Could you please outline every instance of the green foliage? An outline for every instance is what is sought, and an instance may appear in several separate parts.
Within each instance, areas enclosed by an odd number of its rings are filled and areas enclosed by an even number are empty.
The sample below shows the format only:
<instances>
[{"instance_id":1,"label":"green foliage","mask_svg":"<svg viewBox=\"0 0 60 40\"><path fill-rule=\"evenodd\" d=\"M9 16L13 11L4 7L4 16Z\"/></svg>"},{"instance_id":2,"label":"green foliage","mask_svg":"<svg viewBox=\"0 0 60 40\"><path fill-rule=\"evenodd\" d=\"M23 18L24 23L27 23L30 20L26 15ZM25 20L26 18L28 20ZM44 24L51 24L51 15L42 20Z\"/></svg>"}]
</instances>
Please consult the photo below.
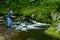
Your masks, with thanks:
<instances>
[{"instance_id":1,"label":"green foliage","mask_svg":"<svg viewBox=\"0 0 60 40\"><path fill-rule=\"evenodd\" d=\"M30 16L31 18L36 19L37 21L41 21L41 22L51 22L52 19L51 19L51 15L50 14L51 9L49 9L44 7L44 8L43 7L29 7L29 8L24 8L21 10L21 13L23 16ZM49 10L49 11L48 10ZM48 11L48 12L47 11ZM33 16L32 15L33 15ZM50 18L49 18L50 17Z\"/></svg>"},{"instance_id":2,"label":"green foliage","mask_svg":"<svg viewBox=\"0 0 60 40\"><path fill-rule=\"evenodd\" d=\"M8 7L9 9L8 10L12 10L10 9L18 11L20 13L18 10L21 10L23 8L27 8L29 6L30 7L34 6L37 7L38 6L43 8L44 9L40 9L45 11L46 9L44 8L48 8L47 11L49 9L53 9L51 11L55 9L59 8L60 2L60 0L3 0L5 1L1 0L0 0L0 4L2 5L0 5L2 9L5 9L3 11L6 10L6 12ZM0 11L1 11L1 10L0 9ZM2 13L3 13L3 12L2 12Z\"/></svg>"},{"instance_id":3,"label":"green foliage","mask_svg":"<svg viewBox=\"0 0 60 40\"><path fill-rule=\"evenodd\" d=\"M22 14L24 16L29 16L34 19L38 21L45 22L50 22L51 24L52 20L51 15L50 16L51 11L56 10L54 11L60 12L59 10L60 10L59 6L60 8L60 0L0 0L0 13L7 13L9 10L13 10L14 13ZM32 16L33 15L35 16Z\"/></svg>"}]
</instances>

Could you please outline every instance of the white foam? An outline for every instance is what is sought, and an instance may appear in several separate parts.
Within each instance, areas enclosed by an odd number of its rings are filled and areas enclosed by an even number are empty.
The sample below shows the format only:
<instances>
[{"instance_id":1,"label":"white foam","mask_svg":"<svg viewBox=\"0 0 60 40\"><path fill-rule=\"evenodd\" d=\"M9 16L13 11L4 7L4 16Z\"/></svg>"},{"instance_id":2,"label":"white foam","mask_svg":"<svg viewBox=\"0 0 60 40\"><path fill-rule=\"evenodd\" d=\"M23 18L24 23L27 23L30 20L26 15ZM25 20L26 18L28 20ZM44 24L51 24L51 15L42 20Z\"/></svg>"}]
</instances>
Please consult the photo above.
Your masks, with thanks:
<instances>
[{"instance_id":1,"label":"white foam","mask_svg":"<svg viewBox=\"0 0 60 40\"><path fill-rule=\"evenodd\" d=\"M43 29L36 26L42 26L51 25L49 24L37 22L33 20L30 20L34 22L34 24L32 24L26 25L25 22L20 24L19 26L15 25L16 28L14 29L17 30L27 31L27 29ZM25 26L26 26L26 27L25 28Z\"/></svg>"}]
</instances>

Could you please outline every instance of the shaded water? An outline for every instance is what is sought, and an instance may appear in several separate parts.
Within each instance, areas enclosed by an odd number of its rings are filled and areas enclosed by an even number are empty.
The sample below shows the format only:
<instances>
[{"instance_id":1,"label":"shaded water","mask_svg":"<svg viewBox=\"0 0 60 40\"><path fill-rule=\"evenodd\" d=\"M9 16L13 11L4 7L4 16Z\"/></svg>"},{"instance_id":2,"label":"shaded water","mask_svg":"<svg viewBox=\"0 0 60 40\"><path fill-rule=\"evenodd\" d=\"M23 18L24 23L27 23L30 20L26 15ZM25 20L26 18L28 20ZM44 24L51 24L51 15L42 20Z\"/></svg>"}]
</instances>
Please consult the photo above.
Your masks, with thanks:
<instances>
[{"instance_id":1,"label":"shaded water","mask_svg":"<svg viewBox=\"0 0 60 40\"><path fill-rule=\"evenodd\" d=\"M28 32L20 32L16 34L19 34L14 36L17 37L12 39L15 40L48 40L49 38L47 36L47 39L45 35L44 37L43 30L38 30L40 29L35 30L31 29L33 30L29 30ZM50 40L51 40L51 39L50 38Z\"/></svg>"}]
</instances>

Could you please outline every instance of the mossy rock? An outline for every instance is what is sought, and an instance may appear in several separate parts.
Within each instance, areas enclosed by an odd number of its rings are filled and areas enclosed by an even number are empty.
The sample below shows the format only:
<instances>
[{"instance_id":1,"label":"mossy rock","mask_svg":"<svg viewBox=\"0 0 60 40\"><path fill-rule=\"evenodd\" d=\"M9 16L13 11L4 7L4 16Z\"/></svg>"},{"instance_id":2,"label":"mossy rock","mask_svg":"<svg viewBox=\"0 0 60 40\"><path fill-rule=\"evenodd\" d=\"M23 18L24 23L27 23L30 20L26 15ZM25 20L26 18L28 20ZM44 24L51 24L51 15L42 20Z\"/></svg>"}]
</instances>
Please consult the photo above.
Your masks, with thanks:
<instances>
[{"instance_id":1,"label":"mossy rock","mask_svg":"<svg viewBox=\"0 0 60 40\"><path fill-rule=\"evenodd\" d=\"M56 33L56 29L53 27L48 28L47 31L46 29L44 33L47 35L51 36L51 37L60 39L60 35L57 31Z\"/></svg>"},{"instance_id":2,"label":"mossy rock","mask_svg":"<svg viewBox=\"0 0 60 40\"><path fill-rule=\"evenodd\" d=\"M57 21L60 23L60 20Z\"/></svg>"}]
</instances>

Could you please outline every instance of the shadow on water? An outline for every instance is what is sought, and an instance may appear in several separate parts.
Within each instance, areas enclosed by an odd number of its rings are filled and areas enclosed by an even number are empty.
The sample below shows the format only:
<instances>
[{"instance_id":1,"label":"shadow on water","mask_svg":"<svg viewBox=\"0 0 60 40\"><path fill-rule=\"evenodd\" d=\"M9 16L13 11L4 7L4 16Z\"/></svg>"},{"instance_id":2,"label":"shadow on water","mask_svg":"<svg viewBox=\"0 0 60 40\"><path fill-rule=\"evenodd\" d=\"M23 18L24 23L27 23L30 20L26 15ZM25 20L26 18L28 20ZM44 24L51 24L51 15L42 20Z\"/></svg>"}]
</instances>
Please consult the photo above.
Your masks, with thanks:
<instances>
[{"instance_id":1,"label":"shadow on water","mask_svg":"<svg viewBox=\"0 0 60 40\"><path fill-rule=\"evenodd\" d=\"M24 31L16 33L12 38L12 40L57 40L57 39L50 37L44 34L44 30L39 29L41 30L37 29L38 30L31 30L27 32L22 32Z\"/></svg>"}]
</instances>

